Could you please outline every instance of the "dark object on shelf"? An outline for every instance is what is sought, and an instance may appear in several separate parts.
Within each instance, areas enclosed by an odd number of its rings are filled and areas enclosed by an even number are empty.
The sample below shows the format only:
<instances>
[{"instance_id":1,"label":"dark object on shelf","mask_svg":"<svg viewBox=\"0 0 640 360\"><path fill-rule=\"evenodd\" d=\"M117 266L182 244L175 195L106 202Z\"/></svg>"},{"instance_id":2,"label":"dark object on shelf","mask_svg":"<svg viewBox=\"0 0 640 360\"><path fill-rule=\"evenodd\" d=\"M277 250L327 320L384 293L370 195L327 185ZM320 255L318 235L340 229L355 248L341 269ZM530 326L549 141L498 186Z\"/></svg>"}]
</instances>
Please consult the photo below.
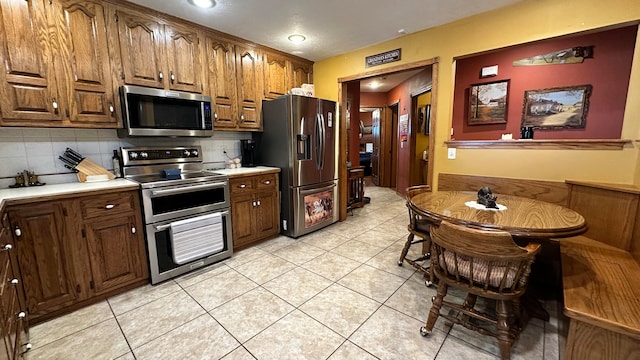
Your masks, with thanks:
<instances>
[{"instance_id":1,"label":"dark object on shelf","mask_svg":"<svg viewBox=\"0 0 640 360\"><path fill-rule=\"evenodd\" d=\"M496 204L497 196L496 196L492 194L492 190L488 187L482 187L478 192L478 198L477 202L480 204L485 205L486 208L498 208Z\"/></svg>"},{"instance_id":2,"label":"dark object on shelf","mask_svg":"<svg viewBox=\"0 0 640 360\"><path fill-rule=\"evenodd\" d=\"M9 188L15 188L31 186L42 186L47 183L40 183L37 176L34 172L29 172L28 170L24 170L24 171L20 173L15 177L16 183L13 185L9 185Z\"/></svg>"},{"instance_id":3,"label":"dark object on shelf","mask_svg":"<svg viewBox=\"0 0 640 360\"><path fill-rule=\"evenodd\" d=\"M241 140L241 163L242 167L256 167L256 158L255 160L256 154L255 155L256 147L256 142L250 138Z\"/></svg>"},{"instance_id":4,"label":"dark object on shelf","mask_svg":"<svg viewBox=\"0 0 640 360\"><path fill-rule=\"evenodd\" d=\"M522 127L521 130L521 139L533 139L534 132L533 127Z\"/></svg>"}]
</instances>

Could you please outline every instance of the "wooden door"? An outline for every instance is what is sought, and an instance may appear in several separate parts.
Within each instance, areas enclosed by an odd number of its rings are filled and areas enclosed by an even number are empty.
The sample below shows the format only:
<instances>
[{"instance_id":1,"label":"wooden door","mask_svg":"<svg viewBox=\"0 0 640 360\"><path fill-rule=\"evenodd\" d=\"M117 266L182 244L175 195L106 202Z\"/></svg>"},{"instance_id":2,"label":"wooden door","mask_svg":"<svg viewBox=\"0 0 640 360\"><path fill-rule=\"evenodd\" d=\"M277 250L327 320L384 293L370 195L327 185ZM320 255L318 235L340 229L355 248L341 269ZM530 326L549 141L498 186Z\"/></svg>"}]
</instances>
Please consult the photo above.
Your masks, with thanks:
<instances>
[{"instance_id":1,"label":"wooden door","mask_svg":"<svg viewBox=\"0 0 640 360\"><path fill-rule=\"evenodd\" d=\"M9 216L13 231L16 232L16 244L18 261L22 276L28 310L32 318L45 314L72 304L87 290L74 277L73 250L74 244L72 239L76 234L71 233L67 227L65 214L67 210L63 201L53 201L34 204L25 205L9 209Z\"/></svg>"},{"instance_id":2,"label":"wooden door","mask_svg":"<svg viewBox=\"0 0 640 360\"><path fill-rule=\"evenodd\" d=\"M114 216L86 222L85 231L92 275L94 292L98 294L124 286L146 277L146 259L144 255L144 242L142 228L133 214L128 216Z\"/></svg>"},{"instance_id":3,"label":"wooden door","mask_svg":"<svg viewBox=\"0 0 640 360\"><path fill-rule=\"evenodd\" d=\"M61 105L56 86L54 62L50 40L49 25L46 12L44 0L28 0L24 1L6 0L0 0L0 60L4 68L0 73L0 106L2 113L1 125L29 125L36 121L56 126L62 119L59 109Z\"/></svg>"},{"instance_id":4,"label":"wooden door","mask_svg":"<svg viewBox=\"0 0 640 360\"><path fill-rule=\"evenodd\" d=\"M115 110L115 98L112 83L111 66L108 53L104 5L100 2L81 0L63 0L56 3L56 13L58 38L60 42L60 47L57 66L57 79L65 79L64 83L60 82L60 88L64 88L68 105L64 110L66 115L72 123L96 124L102 127L109 123L116 128L117 122Z\"/></svg>"},{"instance_id":5,"label":"wooden door","mask_svg":"<svg viewBox=\"0 0 640 360\"><path fill-rule=\"evenodd\" d=\"M371 156L371 180L374 185L379 186L380 184L380 156L381 140L380 136L381 130L381 110L377 109L372 112L372 128L373 150Z\"/></svg>"},{"instance_id":6,"label":"wooden door","mask_svg":"<svg viewBox=\"0 0 640 360\"><path fill-rule=\"evenodd\" d=\"M202 93L201 78L203 76L200 58L200 42L198 32L175 24L170 26L166 25L164 29L166 46L166 52L168 63L168 81L170 89L184 91Z\"/></svg>"},{"instance_id":7,"label":"wooden door","mask_svg":"<svg viewBox=\"0 0 640 360\"><path fill-rule=\"evenodd\" d=\"M236 73L238 104L238 125L240 128L254 130L261 130L262 126L260 114L261 112L262 91L261 87L263 74L261 60L258 51L252 48L240 45L236 45Z\"/></svg>"},{"instance_id":8,"label":"wooden door","mask_svg":"<svg viewBox=\"0 0 640 360\"><path fill-rule=\"evenodd\" d=\"M303 83L312 84L313 82L313 64L308 63L300 61L296 61L290 60L289 79L289 89L293 88L297 88L301 87Z\"/></svg>"},{"instance_id":9,"label":"wooden door","mask_svg":"<svg viewBox=\"0 0 640 360\"><path fill-rule=\"evenodd\" d=\"M231 199L231 210L233 233L233 244L234 250L250 242L254 239L255 230L254 219L255 215L254 206L254 198L252 193L237 195L233 195Z\"/></svg>"},{"instance_id":10,"label":"wooden door","mask_svg":"<svg viewBox=\"0 0 640 360\"><path fill-rule=\"evenodd\" d=\"M256 195L256 202L255 213L256 225L255 229L259 237L267 237L271 235L279 233L279 224L280 218L278 192L263 192Z\"/></svg>"},{"instance_id":11,"label":"wooden door","mask_svg":"<svg viewBox=\"0 0 640 360\"><path fill-rule=\"evenodd\" d=\"M235 105L237 97L236 94L236 76L234 46L229 42L211 37L206 37L206 57L208 66L207 70L208 86L208 95L212 97L213 119L214 128L235 128L237 118Z\"/></svg>"},{"instance_id":12,"label":"wooden door","mask_svg":"<svg viewBox=\"0 0 640 360\"><path fill-rule=\"evenodd\" d=\"M123 79L126 84L163 88L165 83L165 62L163 56L164 42L161 24L153 18L140 15L136 15L117 10L116 15L121 63L123 70Z\"/></svg>"},{"instance_id":13,"label":"wooden door","mask_svg":"<svg viewBox=\"0 0 640 360\"><path fill-rule=\"evenodd\" d=\"M268 99L273 99L286 94L289 89L288 85L287 70L287 60L282 56L266 53L263 55L264 77L264 97Z\"/></svg>"}]
</instances>

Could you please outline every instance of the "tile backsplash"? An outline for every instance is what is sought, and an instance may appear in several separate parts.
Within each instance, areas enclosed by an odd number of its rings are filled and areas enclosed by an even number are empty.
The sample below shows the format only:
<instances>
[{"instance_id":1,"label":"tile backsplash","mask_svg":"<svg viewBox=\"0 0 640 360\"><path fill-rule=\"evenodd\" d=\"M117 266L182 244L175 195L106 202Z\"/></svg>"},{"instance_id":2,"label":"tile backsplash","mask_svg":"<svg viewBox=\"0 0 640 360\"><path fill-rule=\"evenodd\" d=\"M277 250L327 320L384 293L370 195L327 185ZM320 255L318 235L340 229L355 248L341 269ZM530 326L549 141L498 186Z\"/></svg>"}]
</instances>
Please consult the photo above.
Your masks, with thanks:
<instances>
[{"instance_id":1,"label":"tile backsplash","mask_svg":"<svg viewBox=\"0 0 640 360\"><path fill-rule=\"evenodd\" d=\"M216 131L212 138L118 138L115 129L81 129L59 128L25 128L1 127L0 132L0 188L5 188L15 183L14 177L20 172L27 170L34 172L39 177L39 181L49 184L77 182L76 174L64 167L58 156L62 155L67 147L73 149L107 169L112 170L112 160L113 150L118 150L122 147L141 146L189 146L198 145L202 147L203 159L207 167L224 167L224 162L228 159L223 152L225 148L229 157L240 156L240 139L251 139L251 133L241 132L228 132Z\"/></svg>"}]
</instances>

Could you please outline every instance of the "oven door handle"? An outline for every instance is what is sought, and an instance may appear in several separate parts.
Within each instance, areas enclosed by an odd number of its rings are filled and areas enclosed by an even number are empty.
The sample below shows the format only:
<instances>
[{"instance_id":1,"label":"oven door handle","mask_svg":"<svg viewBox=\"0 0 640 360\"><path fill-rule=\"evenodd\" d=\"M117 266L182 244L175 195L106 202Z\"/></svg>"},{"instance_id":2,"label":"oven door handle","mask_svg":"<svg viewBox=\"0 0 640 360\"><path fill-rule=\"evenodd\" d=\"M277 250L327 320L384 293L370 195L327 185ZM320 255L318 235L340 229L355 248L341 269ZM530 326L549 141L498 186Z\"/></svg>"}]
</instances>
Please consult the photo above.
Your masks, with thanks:
<instances>
[{"instance_id":1,"label":"oven door handle","mask_svg":"<svg viewBox=\"0 0 640 360\"><path fill-rule=\"evenodd\" d=\"M163 231L168 229L171 227L171 223L167 224L159 225L154 225L154 227L156 230L157 231ZM229 212L230 211L226 210L218 213L222 215L223 216L229 216Z\"/></svg>"},{"instance_id":2,"label":"oven door handle","mask_svg":"<svg viewBox=\"0 0 640 360\"><path fill-rule=\"evenodd\" d=\"M184 187L172 188L173 189L152 190L151 193L152 196L163 196L179 194L197 191L201 190L218 188L226 186L226 182L218 182L214 183Z\"/></svg>"}]
</instances>

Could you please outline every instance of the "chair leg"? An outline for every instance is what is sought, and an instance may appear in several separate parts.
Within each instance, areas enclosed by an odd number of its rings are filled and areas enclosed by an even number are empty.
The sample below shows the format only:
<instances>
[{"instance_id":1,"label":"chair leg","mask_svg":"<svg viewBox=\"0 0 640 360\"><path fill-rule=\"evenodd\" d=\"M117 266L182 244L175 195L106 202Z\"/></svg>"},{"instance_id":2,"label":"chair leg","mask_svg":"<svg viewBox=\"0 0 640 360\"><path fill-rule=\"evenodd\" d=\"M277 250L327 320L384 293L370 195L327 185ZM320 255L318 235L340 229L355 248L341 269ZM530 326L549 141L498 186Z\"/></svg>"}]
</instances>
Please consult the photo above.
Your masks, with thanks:
<instances>
[{"instance_id":1,"label":"chair leg","mask_svg":"<svg viewBox=\"0 0 640 360\"><path fill-rule=\"evenodd\" d=\"M507 301L503 300L497 300L496 305L497 328L498 332L498 339L501 356L501 360L510 360L511 345L512 346L511 338L509 332L508 318Z\"/></svg>"},{"instance_id":2,"label":"chair leg","mask_svg":"<svg viewBox=\"0 0 640 360\"><path fill-rule=\"evenodd\" d=\"M411 232L408 236L407 240L399 258L398 262L398 266L402 266L405 258L412 243L415 235Z\"/></svg>"},{"instance_id":3,"label":"chair leg","mask_svg":"<svg viewBox=\"0 0 640 360\"><path fill-rule=\"evenodd\" d=\"M441 281L438 286L437 291L437 295L434 297L427 321L424 327L421 327L420 331L423 336L426 336L431 333L436 322L439 316L442 305L443 298L446 294L448 289L448 285L443 281Z\"/></svg>"}]
</instances>

